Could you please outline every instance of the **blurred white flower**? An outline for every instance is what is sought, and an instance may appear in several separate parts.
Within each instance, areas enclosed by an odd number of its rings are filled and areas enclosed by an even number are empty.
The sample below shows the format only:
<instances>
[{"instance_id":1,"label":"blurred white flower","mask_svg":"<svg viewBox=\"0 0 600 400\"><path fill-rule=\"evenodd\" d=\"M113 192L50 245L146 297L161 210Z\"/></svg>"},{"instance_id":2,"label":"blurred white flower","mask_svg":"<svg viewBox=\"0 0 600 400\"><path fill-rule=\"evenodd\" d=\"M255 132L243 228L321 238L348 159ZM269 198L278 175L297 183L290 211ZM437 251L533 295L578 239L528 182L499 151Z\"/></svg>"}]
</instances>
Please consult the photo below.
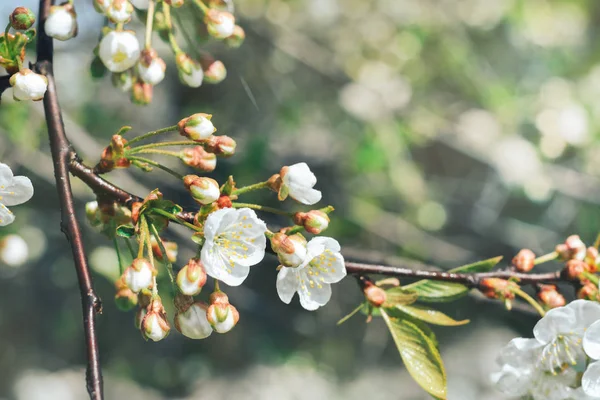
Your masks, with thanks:
<instances>
[{"instance_id":1,"label":"blurred white flower","mask_svg":"<svg viewBox=\"0 0 600 400\"><path fill-rule=\"evenodd\" d=\"M5 226L13 222L15 218L14 214L5 206L19 205L29 200L33 195L34 190L30 179L24 176L13 176L12 171L8 165L0 163L0 226Z\"/></svg>"},{"instance_id":2,"label":"blurred white flower","mask_svg":"<svg viewBox=\"0 0 600 400\"><path fill-rule=\"evenodd\" d=\"M0 239L0 261L5 264L12 267L18 267L25 263L29 256L29 249L26 241L21 236L13 234L10 234Z\"/></svg>"},{"instance_id":3,"label":"blurred white flower","mask_svg":"<svg viewBox=\"0 0 600 400\"><path fill-rule=\"evenodd\" d=\"M162 81L165 77L166 65L164 61L158 57L154 57L148 65L141 61L138 64L138 72L140 77L143 81L152 85L156 85Z\"/></svg>"},{"instance_id":4,"label":"blurred white flower","mask_svg":"<svg viewBox=\"0 0 600 400\"><path fill-rule=\"evenodd\" d=\"M138 60L140 55L140 46L138 41L134 34L130 31L111 31L102 38L99 47L99 56L102 61L108 70L112 72L122 72L134 66Z\"/></svg>"},{"instance_id":5,"label":"blurred white flower","mask_svg":"<svg viewBox=\"0 0 600 400\"><path fill-rule=\"evenodd\" d=\"M35 73L31 70L27 68L23 68L19 71L11 76L9 82L13 88L13 98L18 101L25 101L30 100L37 101L42 100L47 89L48 81L46 77L40 74Z\"/></svg>"},{"instance_id":6,"label":"blurred white flower","mask_svg":"<svg viewBox=\"0 0 600 400\"><path fill-rule=\"evenodd\" d=\"M246 208L239 209L225 208L209 214L204 226L205 241L201 253L201 260L208 275L231 286L238 286L245 280L249 273L250 267L262 261L265 255L266 239L265 234L267 230L265 223L257 217L253 210Z\"/></svg>"},{"instance_id":7,"label":"blurred white flower","mask_svg":"<svg viewBox=\"0 0 600 400\"><path fill-rule=\"evenodd\" d=\"M542 175L542 165L535 148L529 141L517 136L513 136L505 138L497 143L492 154L492 161L499 174L506 183L522 185L533 178Z\"/></svg>"},{"instance_id":8,"label":"blurred white flower","mask_svg":"<svg viewBox=\"0 0 600 400\"><path fill-rule=\"evenodd\" d=\"M221 11L214 9L210 9L207 13L205 18L205 22L207 26L208 33L212 36L219 39L224 39L232 35L234 31L235 27L235 17L230 13L225 11Z\"/></svg>"},{"instance_id":9,"label":"blurred white flower","mask_svg":"<svg viewBox=\"0 0 600 400\"><path fill-rule=\"evenodd\" d=\"M70 39L77 34L77 23L75 10L72 4L68 4L64 5L52 6L47 19L44 25L45 33L49 36L62 41Z\"/></svg>"},{"instance_id":10,"label":"blurred white flower","mask_svg":"<svg viewBox=\"0 0 600 400\"><path fill-rule=\"evenodd\" d=\"M591 325L585 332L583 340L583 347L586 355L595 361L589 364L584 374L583 375L581 383L583 391L589 396L593 396L595 398L600 398L600 360L600 334L600 319Z\"/></svg>"},{"instance_id":11,"label":"blurred white flower","mask_svg":"<svg viewBox=\"0 0 600 400\"><path fill-rule=\"evenodd\" d=\"M207 318L207 305L200 303L193 303L185 312L177 312L174 321L176 329L185 336L192 339L204 339L211 335L213 330Z\"/></svg>"},{"instance_id":12,"label":"blurred white flower","mask_svg":"<svg viewBox=\"0 0 600 400\"><path fill-rule=\"evenodd\" d=\"M282 186L279 192L279 196L280 200L284 200L288 195L302 204L311 205L320 201L322 196L320 191L313 189L313 188L317 181L317 179L305 162L292 165L288 167L283 167L280 173L282 181Z\"/></svg>"},{"instance_id":13,"label":"blurred white flower","mask_svg":"<svg viewBox=\"0 0 600 400\"><path fill-rule=\"evenodd\" d=\"M201 64L195 60L191 60L185 70L181 68L178 69L181 82L192 88L196 88L200 87L203 81L204 77L204 73Z\"/></svg>"},{"instance_id":14,"label":"blurred white flower","mask_svg":"<svg viewBox=\"0 0 600 400\"><path fill-rule=\"evenodd\" d=\"M335 239L321 236L312 239L307 245L307 255L305 261L296 268L283 267L278 273L276 286L279 297L286 304L290 303L295 293L298 292L301 305L308 310L314 310L326 304L331 298L331 284L336 283L343 279L346 275L344 259L340 252L340 245Z\"/></svg>"}]
</instances>

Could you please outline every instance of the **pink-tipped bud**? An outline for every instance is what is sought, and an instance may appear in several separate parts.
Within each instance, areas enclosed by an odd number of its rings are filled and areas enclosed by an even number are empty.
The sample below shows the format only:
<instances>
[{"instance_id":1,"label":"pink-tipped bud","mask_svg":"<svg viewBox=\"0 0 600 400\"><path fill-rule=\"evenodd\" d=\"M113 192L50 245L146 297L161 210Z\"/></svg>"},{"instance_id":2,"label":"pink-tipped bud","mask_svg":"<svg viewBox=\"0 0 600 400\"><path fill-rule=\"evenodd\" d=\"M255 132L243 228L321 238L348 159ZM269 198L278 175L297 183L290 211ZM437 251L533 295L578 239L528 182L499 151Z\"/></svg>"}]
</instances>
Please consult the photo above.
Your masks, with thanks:
<instances>
[{"instance_id":1,"label":"pink-tipped bud","mask_svg":"<svg viewBox=\"0 0 600 400\"><path fill-rule=\"evenodd\" d=\"M175 315L174 321L176 329L185 336L192 339L204 339L211 335L213 331L212 327L207 318L208 305L198 302L189 305L185 310L178 310Z\"/></svg>"},{"instance_id":2,"label":"pink-tipped bud","mask_svg":"<svg viewBox=\"0 0 600 400\"><path fill-rule=\"evenodd\" d=\"M16 30L26 30L32 27L36 20L36 16L31 9L24 7L16 7L9 17L10 23L12 28Z\"/></svg>"},{"instance_id":3,"label":"pink-tipped bud","mask_svg":"<svg viewBox=\"0 0 600 400\"><path fill-rule=\"evenodd\" d=\"M586 247L585 245L578 235L571 235L566 239L564 243L557 245L555 251L559 254L559 258L564 261L567 261L572 259L583 260L586 254Z\"/></svg>"},{"instance_id":4,"label":"pink-tipped bud","mask_svg":"<svg viewBox=\"0 0 600 400\"><path fill-rule=\"evenodd\" d=\"M204 81L211 84L217 84L221 82L225 79L227 75L227 71L224 64L220 61L216 60L212 60L201 64L203 64L204 77Z\"/></svg>"},{"instance_id":5,"label":"pink-tipped bud","mask_svg":"<svg viewBox=\"0 0 600 400\"><path fill-rule=\"evenodd\" d=\"M385 291L381 288L375 285L368 281L363 290L365 297L370 304L375 307L381 307L385 303L386 299L386 295Z\"/></svg>"},{"instance_id":6,"label":"pink-tipped bud","mask_svg":"<svg viewBox=\"0 0 600 400\"><path fill-rule=\"evenodd\" d=\"M178 124L179 132L181 135L195 141L203 141L209 139L216 130L211 121L213 115L204 113L196 113L189 117L180 120Z\"/></svg>"},{"instance_id":7,"label":"pink-tipped bud","mask_svg":"<svg viewBox=\"0 0 600 400\"><path fill-rule=\"evenodd\" d=\"M210 9L205 16L205 21L207 28L208 33L213 37L219 39L224 39L231 36L235 30L235 17L230 13L226 11L221 11L214 9Z\"/></svg>"},{"instance_id":8,"label":"pink-tipped bud","mask_svg":"<svg viewBox=\"0 0 600 400\"><path fill-rule=\"evenodd\" d=\"M181 158L184 163L189 166L203 172L211 172L216 168L217 160L216 155L208 152L201 146L196 146L191 148L186 148L181 151Z\"/></svg>"},{"instance_id":9,"label":"pink-tipped bud","mask_svg":"<svg viewBox=\"0 0 600 400\"><path fill-rule=\"evenodd\" d=\"M128 268L124 272L122 278L129 289L130 289L135 293L137 293L144 289L148 289L152 287L153 283L153 279L156 273L155 269L147 259L143 258L136 258Z\"/></svg>"},{"instance_id":10,"label":"pink-tipped bud","mask_svg":"<svg viewBox=\"0 0 600 400\"><path fill-rule=\"evenodd\" d=\"M219 199L220 195L220 189L218 183L214 179L205 177L200 177L196 175L188 175L184 177L183 181L186 188L191 194L195 201L204 205L210 204Z\"/></svg>"},{"instance_id":11,"label":"pink-tipped bud","mask_svg":"<svg viewBox=\"0 0 600 400\"><path fill-rule=\"evenodd\" d=\"M126 168L131 165L131 161L125 157L125 150L129 148L127 145L127 140L120 135L113 135L110 145L103 150L100 161L95 168L95 173L106 173L111 171L116 168Z\"/></svg>"},{"instance_id":12,"label":"pink-tipped bud","mask_svg":"<svg viewBox=\"0 0 600 400\"><path fill-rule=\"evenodd\" d=\"M599 300L599 291L598 286L591 282L586 281L582 287L577 291L577 298L586 300L597 301Z\"/></svg>"},{"instance_id":13,"label":"pink-tipped bud","mask_svg":"<svg viewBox=\"0 0 600 400\"><path fill-rule=\"evenodd\" d=\"M145 82L151 85L156 85L161 82L165 78L166 64L163 59L158 56L157 52L153 49L144 49L141 53L140 59L137 68L140 79Z\"/></svg>"},{"instance_id":14,"label":"pink-tipped bud","mask_svg":"<svg viewBox=\"0 0 600 400\"><path fill-rule=\"evenodd\" d=\"M178 250L178 246L176 242L166 241L162 241L163 247L165 248L167 255L167 260L171 263L175 263L177 258ZM151 243L153 254L158 261L164 261L163 254L160 246L155 237L151 235Z\"/></svg>"},{"instance_id":15,"label":"pink-tipped bud","mask_svg":"<svg viewBox=\"0 0 600 400\"><path fill-rule=\"evenodd\" d=\"M300 234L288 235L280 232L273 235L270 240L273 251L276 253L281 264L287 267L295 268L299 266L305 261L307 254L307 240Z\"/></svg>"},{"instance_id":16,"label":"pink-tipped bud","mask_svg":"<svg viewBox=\"0 0 600 400\"><path fill-rule=\"evenodd\" d=\"M483 295L487 297L492 299L511 300L515 298L513 290L519 287L513 282L498 278L486 278L481 281L479 289Z\"/></svg>"},{"instance_id":17,"label":"pink-tipped bud","mask_svg":"<svg viewBox=\"0 0 600 400\"><path fill-rule=\"evenodd\" d=\"M159 341L165 338L170 333L170 326L167 319L167 316L162 303L159 297L155 297L151 302L147 309L147 313L144 317L141 323L141 329L143 337L147 340Z\"/></svg>"},{"instance_id":18,"label":"pink-tipped bud","mask_svg":"<svg viewBox=\"0 0 600 400\"><path fill-rule=\"evenodd\" d=\"M243 43L245 39L245 32L243 28L238 25L237 24L234 28L232 35L231 35L225 39L225 41L226 45L232 48L236 48L240 47Z\"/></svg>"},{"instance_id":19,"label":"pink-tipped bud","mask_svg":"<svg viewBox=\"0 0 600 400\"><path fill-rule=\"evenodd\" d=\"M573 259L568 261L563 271L564 276L566 276L569 280L576 281L580 279L582 275L587 269L587 265L582 261Z\"/></svg>"},{"instance_id":20,"label":"pink-tipped bud","mask_svg":"<svg viewBox=\"0 0 600 400\"><path fill-rule=\"evenodd\" d=\"M513 266L520 272L528 272L532 270L535 264L534 263L535 259L535 255L531 250L527 249L523 249L513 258L512 262Z\"/></svg>"},{"instance_id":21,"label":"pink-tipped bud","mask_svg":"<svg viewBox=\"0 0 600 400\"><path fill-rule=\"evenodd\" d=\"M541 285L537 297L541 303L545 305L549 308L555 308L564 306L567 303L563 295L559 293L555 285Z\"/></svg>"},{"instance_id":22,"label":"pink-tipped bud","mask_svg":"<svg viewBox=\"0 0 600 400\"><path fill-rule=\"evenodd\" d=\"M137 81L132 85L131 99L134 104L143 105L147 105L152 102L153 94L153 85L142 81Z\"/></svg>"},{"instance_id":23,"label":"pink-tipped bud","mask_svg":"<svg viewBox=\"0 0 600 400\"><path fill-rule=\"evenodd\" d=\"M211 136L205 143L205 148L208 152L213 153L219 156L225 157L229 157L235 154L236 144L235 140L225 135L219 136Z\"/></svg>"},{"instance_id":24,"label":"pink-tipped bud","mask_svg":"<svg viewBox=\"0 0 600 400\"><path fill-rule=\"evenodd\" d=\"M227 295L222 292L213 292L210 297L210 305L207 310L207 320L215 331L219 333L225 333L231 330L236 325L239 320L239 314L236 308L229 303Z\"/></svg>"},{"instance_id":25,"label":"pink-tipped bud","mask_svg":"<svg viewBox=\"0 0 600 400\"><path fill-rule=\"evenodd\" d=\"M312 210L306 213L299 212L294 215L294 223L298 225L303 226L306 231L312 234L319 234L328 228L330 220L328 216L325 212L318 210Z\"/></svg>"},{"instance_id":26,"label":"pink-tipped bud","mask_svg":"<svg viewBox=\"0 0 600 400\"><path fill-rule=\"evenodd\" d=\"M586 271L593 273L597 272L600 265L600 258L599 253L597 248L593 247L588 247L586 251L586 255L584 261L588 267Z\"/></svg>"},{"instance_id":27,"label":"pink-tipped bud","mask_svg":"<svg viewBox=\"0 0 600 400\"><path fill-rule=\"evenodd\" d=\"M179 290L185 295L190 296L194 296L200 293L202 288L205 284L207 279L207 274L201 261L197 258L193 258L188 261L188 263L178 272L176 280Z\"/></svg>"}]
</instances>

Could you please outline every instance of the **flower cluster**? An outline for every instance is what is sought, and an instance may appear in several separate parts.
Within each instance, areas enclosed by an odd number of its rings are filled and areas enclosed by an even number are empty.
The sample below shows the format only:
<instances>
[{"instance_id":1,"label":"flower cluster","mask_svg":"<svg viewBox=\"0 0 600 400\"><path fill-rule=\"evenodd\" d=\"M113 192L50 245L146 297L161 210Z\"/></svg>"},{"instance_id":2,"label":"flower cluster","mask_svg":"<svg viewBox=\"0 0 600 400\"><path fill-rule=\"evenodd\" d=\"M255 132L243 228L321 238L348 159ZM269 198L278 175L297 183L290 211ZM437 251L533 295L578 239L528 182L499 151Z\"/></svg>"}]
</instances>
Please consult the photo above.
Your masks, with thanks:
<instances>
[{"instance_id":1,"label":"flower cluster","mask_svg":"<svg viewBox=\"0 0 600 400\"><path fill-rule=\"evenodd\" d=\"M515 338L502 351L498 359L502 369L492 376L499 390L508 395L519 397L530 397L536 400L600 399L600 360L600 326L600 303L585 300L577 300L565 306L550 310L535 326L533 331L534 339Z\"/></svg>"},{"instance_id":2,"label":"flower cluster","mask_svg":"<svg viewBox=\"0 0 600 400\"><path fill-rule=\"evenodd\" d=\"M181 49L176 40L173 14L184 4L184 0L173 1L141 0L94 0L95 9L107 18L110 24L104 28L102 37L97 48L97 58L92 67L94 76L102 76L107 69L113 75L113 84L122 90L131 93L132 101L138 104L147 104L152 101L153 87L165 79L166 63L152 46L153 32L157 32L160 38L168 43L173 53L181 82L193 88L199 87L203 82L212 83L219 83L227 76L224 64L207 54L196 60ZM206 28L207 35L215 39L223 41L233 47L239 46L244 38L244 30L235 24L235 17L228 11L223 9L219 2L209 1L207 6L202 0L189 2L204 15L202 22ZM68 4L52 14L57 22L53 25L52 36L63 40L76 32L75 14L72 5ZM144 47L141 46L134 31L124 29L124 25L130 22L135 13L146 25Z\"/></svg>"}]
</instances>

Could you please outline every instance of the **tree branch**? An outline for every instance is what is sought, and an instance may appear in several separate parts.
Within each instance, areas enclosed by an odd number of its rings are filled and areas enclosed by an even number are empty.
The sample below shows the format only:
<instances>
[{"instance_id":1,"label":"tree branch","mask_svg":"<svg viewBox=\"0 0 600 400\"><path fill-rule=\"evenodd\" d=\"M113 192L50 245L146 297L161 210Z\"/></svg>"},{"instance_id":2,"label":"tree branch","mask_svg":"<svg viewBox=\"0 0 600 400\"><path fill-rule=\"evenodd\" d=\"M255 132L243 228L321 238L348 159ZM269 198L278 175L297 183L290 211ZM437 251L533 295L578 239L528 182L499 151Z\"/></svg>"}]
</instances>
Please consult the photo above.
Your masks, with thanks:
<instances>
[{"instance_id":1,"label":"tree branch","mask_svg":"<svg viewBox=\"0 0 600 400\"><path fill-rule=\"evenodd\" d=\"M71 164L76 157L66 136L56 90L56 86L53 74L53 43L51 38L45 35L44 24L53 0L40 0L39 7L39 17L40 21L38 30L37 59L36 69L48 78L48 88L43 101L54 168L55 177L61 209L61 229L70 243L81 294L83 313L83 321L87 350L87 367L86 374L87 390L92 400L103 400L103 383L99 357L99 352L95 327L95 315L101 312L101 303L94 290L83 243L81 231L76 216L70 181L69 170Z\"/></svg>"}]
</instances>

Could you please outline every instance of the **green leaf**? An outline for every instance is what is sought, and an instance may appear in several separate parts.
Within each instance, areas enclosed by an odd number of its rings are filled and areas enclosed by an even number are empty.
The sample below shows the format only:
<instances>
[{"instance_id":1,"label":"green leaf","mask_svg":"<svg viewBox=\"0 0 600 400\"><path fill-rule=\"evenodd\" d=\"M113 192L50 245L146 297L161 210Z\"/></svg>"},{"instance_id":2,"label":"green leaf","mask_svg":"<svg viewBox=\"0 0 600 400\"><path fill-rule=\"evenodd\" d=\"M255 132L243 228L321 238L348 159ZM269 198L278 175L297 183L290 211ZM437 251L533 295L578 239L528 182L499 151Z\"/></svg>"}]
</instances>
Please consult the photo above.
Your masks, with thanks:
<instances>
[{"instance_id":1,"label":"green leaf","mask_svg":"<svg viewBox=\"0 0 600 400\"><path fill-rule=\"evenodd\" d=\"M447 381L445 369L440 355L433 341L415 324L408 320L391 317L383 310L382 315L391 333L397 348L406 367L413 379L426 391L437 398L446 399L447 393Z\"/></svg>"},{"instance_id":2,"label":"green leaf","mask_svg":"<svg viewBox=\"0 0 600 400\"><path fill-rule=\"evenodd\" d=\"M116 230L117 235L122 237L129 238L135 235L135 228L129 225L120 225Z\"/></svg>"},{"instance_id":3,"label":"green leaf","mask_svg":"<svg viewBox=\"0 0 600 400\"><path fill-rule=\"evenodd\" d=\"M470 322L469 320L464 320L458 321L437 310L431 309L424 306L414 305L412 306L397 304L396 309L414 318L427 323L443 326L458 326L466 324Z\"/></svg>"},{"instance_id":4,"label":"green leaf","mask_svg":"<svg viewBox=\"0 0 600 400\"><path fill-rule=\"evenodd\" d=\"M130 126L122 126L116 134L122 136L132 129L132 127Z\"/></svg>"},{"instance_id":5,"label":"green leaf","mask_svg":"<svg viewBox=\"0 0 600 400\"><path fill-rule=\"evenodd\" d=\"M385 291L386 295L386 299L384 307L393 307L400 304L412 304L417 300L418 296L417 292L413 290L405 289L405 287L395 287L389 289Z\"/></svg>"},{"instance_id":6,"label":"green leaf","mask_svg":"<svg viewBox=\"0 0 600 400\"><path fill-rule=\"evenodd\" d=\"M417 293L419 301L428 302L445 302L452 301L467 294L469 289L465 285L440 281L425 280L421 280L405 286L404 289L411 289ZM503 257L495 257L489 259L466 265L449 270L448 272L460 272L464 273L483 272L490 271Z\"/></svg>"}]
</instances>

